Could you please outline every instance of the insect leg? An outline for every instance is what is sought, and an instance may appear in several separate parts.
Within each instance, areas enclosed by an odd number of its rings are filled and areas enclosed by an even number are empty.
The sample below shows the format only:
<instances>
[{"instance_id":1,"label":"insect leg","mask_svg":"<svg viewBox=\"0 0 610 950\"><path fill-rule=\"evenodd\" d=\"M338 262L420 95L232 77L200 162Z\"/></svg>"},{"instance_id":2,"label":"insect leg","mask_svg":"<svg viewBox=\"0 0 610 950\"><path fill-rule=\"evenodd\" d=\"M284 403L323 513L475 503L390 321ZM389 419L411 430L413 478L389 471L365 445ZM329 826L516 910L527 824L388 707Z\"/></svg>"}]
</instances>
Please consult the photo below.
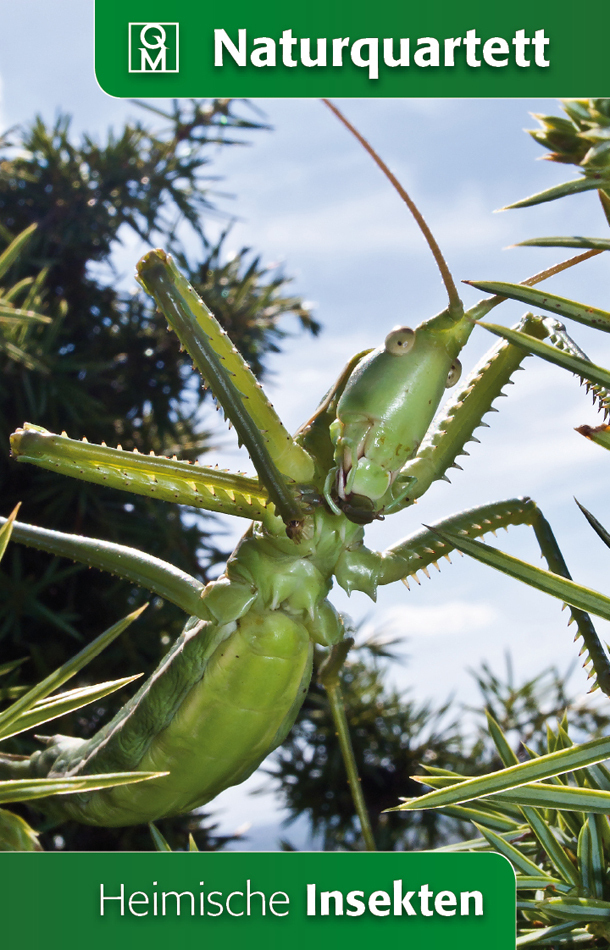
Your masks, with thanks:
<instances>
[{"instance_id":1,"label":"insect leg","mask_svg":"<svg viewBox=\"0 0 610 950\"><path fill-rule=\"evenodd\" d=\"M201 596L205 586L202 582L165 561L132 548L115 543L50 530L14 521L12 540L58 556L68 558L116 575L133 582L176 604L188 613L206 619L210 616L202 603ZM0 517L0 524L4 524L6 519Z\"/></svg>"},{"instance_id":2,"label":"insect leg","mask_svg":"<svg viewBox=\"0 0 610 950\"><path fill-rule=\"evenodd\" d=\"M430 527L423 527L382 552L371 551L363 544L353 545L340 556L335 569L335 575L339 584L349 593L353 590L360 590L366 593L374 600L378 586L401 580L416 579L417 572L437 563L440 558L449 555L453 547L440 538L432 529L438 528L452 534L472 538L482 537L488 532L513 525L529 524L535 504L530 498L515 498L507 501L478 506L452 516Z\"/></svg>"},{"instance_id":3,"label":"insect leg","mask_svg":"<svg viewBox=\"0 0 610 950\"><path fill-rule=\"evenodd\" d=\"M247 448L254 465L278 512L287 524L302 521L302 510L291 486L300 483L310 483L314 475L314 463L305 449L294 441L283 425L250 369L206 306L176 267L170 257L159 249L145 254L138 266L138 279L155 300L235 428L240 440Z\"/></svg>"},{"instance_id":4,"label":"insect leg","mask_svg":"<svg viewBox=\"0 0 610 950\"><path fill-rule=\"evenodd\" d=\"M360 823L363 840L367 851L377 851L370 820L358 774L341 687L340 672L348 653L354 642L353 638L346 638L333 646L319 673L319 679L326 691L337 733L353 801Z\"/></svg>"},{"instance_id":5,"label":"insect leg","mask_svg":"<svg viewBox=\"0 0 610 950\"><path fill-rule=\"evenodd\" d=\"M268 514L269 497L265 488L255 479L175 459L139 454L71 439L25 423L24 427L16 431L11 437L12 456L19 462L27 462L65 475L162 500L256 520L263 520Z\"/></svg>"},{"instance_id":6,"label":"insect leg","mask_svg":"<svg viewBox=\"0 0 610 950\"><path fill-rule=\"evenodd\" d=\"M428 528L424 528L388 549L381 556L376 583L385 584L399 579L407 581L410 576L416 578L417 571L437 562L441 556L448 556L459 544L459 539L474 539L498 528L512 525L525 524L533 528L538 544L551 572L567 579L571 579L566 563L549 524L536 504L531 499L523 498L493 504L473 509L443 520ZM588 613L576 607L570 607L571 621L576 623L578 635L582 637L586 664L591 662L597 685L610 696L610 664ZM452 537L457 541L452 545Z\"/></svg>"},{"instance_id":7,"label":"insect leg","mask_svg":"<svg viewBox=\"0 0 610 950\"><path fill-rule=\"evenodd\" d=\"M490 350L466 380L463 386L443 409L422 443L416 456L405 465L390 488L384 501L384 511L388 514L407 507L424 494L435 480L447 479L446 472L450 467L460 468L455 459L460 455L468 455L464 448L467 441L478 441L473 434L476 427L488 425L481 420L485 414L495 410L491 404L501 394L504 387L511 382L511 377L520 367L527 353L523 348L503 340ZM519 330L538 339L547 337L550 331L542 319L528 315L517 325Z\"/></svg>"}]
</instances>

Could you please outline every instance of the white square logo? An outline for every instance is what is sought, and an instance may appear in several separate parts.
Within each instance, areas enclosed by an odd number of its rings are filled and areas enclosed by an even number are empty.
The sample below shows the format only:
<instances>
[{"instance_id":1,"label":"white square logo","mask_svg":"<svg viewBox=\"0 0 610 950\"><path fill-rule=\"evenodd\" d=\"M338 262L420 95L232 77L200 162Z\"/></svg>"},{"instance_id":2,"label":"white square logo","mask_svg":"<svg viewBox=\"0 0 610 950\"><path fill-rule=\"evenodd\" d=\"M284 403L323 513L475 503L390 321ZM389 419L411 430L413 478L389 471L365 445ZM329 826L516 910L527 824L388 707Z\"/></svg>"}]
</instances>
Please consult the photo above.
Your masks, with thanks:
<instances>
[{"instance_id":1,"label":"white square logo","mask_svg":"<svg viewBox=\"0 0 610 950\"><path fill-rule=\"evenodd\" d=\"M129 23L129 73L177 73L179 69L179 23L143 22Z\"/></svg>"}]
</instances>

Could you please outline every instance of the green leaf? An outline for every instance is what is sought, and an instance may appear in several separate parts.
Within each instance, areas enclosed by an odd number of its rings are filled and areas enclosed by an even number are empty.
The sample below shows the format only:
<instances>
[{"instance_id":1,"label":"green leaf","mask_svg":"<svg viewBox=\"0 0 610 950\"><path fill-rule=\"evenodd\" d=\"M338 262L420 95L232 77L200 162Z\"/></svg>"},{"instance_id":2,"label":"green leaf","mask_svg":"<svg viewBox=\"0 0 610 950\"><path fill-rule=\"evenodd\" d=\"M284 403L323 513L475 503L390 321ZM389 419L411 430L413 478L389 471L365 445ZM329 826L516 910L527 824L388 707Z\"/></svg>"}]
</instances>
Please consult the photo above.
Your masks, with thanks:
<instances>
[{"instance_id":1,"label":"green leaf","mask_svg":"<svg viewBox=\"0 0 610 950\"><path fill-rule=\"evenodd\" d=\"M583 824L578 836L577 849L578 864L581 877L581 892L595 898L603 898L603 882L605 870L605 863L603 857L603 853L594 815L590 815Z\"/></svg>"},{"instance_id":2,"label":"green leaf","mask_svg":"<svg viewBox=\"0 0 610 950\"><path fill-rule=\"evenodd\" d=\"M592 789L563 785L540 783L533 783L514 790L501 792L493 796L492 801L496 798L510 803L528 807L587 812L604 815L610 813L610 793Z\"/></svg>"},{"instance_id":3,"label":"green leaf","mask_svg":"<svg viewBox=\"0 0 610 950\"><path fill-rule=\"evenodd\" d=\"M584 325L610 332L610 315L607 311L585 305L532 287L528 287L521 284L487 281L469 281L464 282L480 290L507 298L515 299L533 307L538 307L566 318L571 318Z\"/></svg>"},{"instance_id":4,"label":"green leaf","mask_svg":"<svg viewBox=\"0 0 610 950\"><path fill-rule=\"evenodd\" d=\"M20 363L30 370L44 374L48 373L48 368L39 360L24 350L8 340L0 338L0 350L5 352L8 356L16 362Z\"/></svg>"},{"instance_id":5,"label":"green leaf","mask_svg":"<svg viewBox=\"0 0 610 950\"><path fill-rule=\"evenodd\" d=\"M598 384L606 388L610 388L610 371L593 363L588 360L572 355L549 344L545 343L519 331L499 325L479 321L479 325L483 327L495 335L501 337L549 362L569 370L581 378Z\"/></svg>"},{"instance_id":6,"label":"green leaf","mask_svg":"<svg viewBox=\"0 0 610 950\"><path fill-rule=\"evenodd\" d=\"M507 803L525 807L545 808L561 810L574 810L602 814L610 813L610 793L599 790L554 783L555 784L534 783L495 793L489 802ZM453 788L459 783L450 777L424 777L413 775L411 780L429 785L436 789ZM413 802L422 802L428 797L424 796L409 800Z\"/></svg>"},{"instance_id":7,"label":"green leaf","mask_svg":"<svg viewBox=\"0 0 610 950\"><path fill-rule=\"evenodd\" d=\"M518 849L504 838L496 834L492 830L480 826L474 823L477 829L489 843L493 849L508 858L518 871L522 872L526 875L530 875L538 878L547 876L541 868L528 858L521 853ZM550 881L554 880L550 877Z\"/></svg>"},{"instance_id":8,"label":"green leaf","mask_svg":"<svg viewBox=\"0 0 610 950\"><path fill-rule=\"evenodd\" d=\"M44 700L36 703L32 709L21 714L16 721L4 729L0 728L0 739L5 739L22 732L33 728L97 701L139 678L144 674L138 674L129 677L68 691L53 697L49 700Z\"/></svg>"},{"instance_id":9,"label":"green leaf","mask_svg":"<svg viewBox=\"0 0 610 950\"><path fill-rule=\"evenodd\" d=\"M11 661L4 664L0 665L0 677L6 675L14 670L23 664L27 660L31 658L27 657L23 657L17 660ZM1 536L1 528L0 530L0 538Z\"/></svg>"},{"instance_id":10,"label":"green leaf","mask_svg":"<svg viewBox=\"0 0 610 950\"><path fill-rule=\"evenodd\" d=\"M551 916L568 919L577 922L592 922L610 918L610 902L589 898L564 897L554 898L537 903L538 908Z\"/></svg>"},{"instance_id":11,"label":"green leaf","mask_svg":"<svg viewBox=\"0 0 610 950\"><path fill-rule=\"evenodd\" d=\"M453 853L454 852L460 853L464 851L468 851L489 852L489 844L483 837L456 842L452 844L439 847L433 850L444 853L447 852ZM524 824L519 829L499 835L508 841L515 840L520 841L525 833L529 835L530 829Z\"/></svg>"},{"instance_id":12,"label":"green leaf","mask_svg":"<svg viewBox=\"0 0 610 950\"><path fill-rule=\"evenodd\" d=\"M12 533L14 523L20 507L20 502L13 510L4 523L0 528L0 562L4 554ZM6 672L4 666L0 672Z\"/></svg>"},{"instance_id":13,"label":"green leaf","mask_svg":"<svg viewBox=\"0 0 610 950\"><path fill-rule=\"evenodd\" d=\"M149 828L156 850L160 852L172 852L172 849L165 838L157 828L153 822L149 822Z\"/></svg>"},{"instance_id":14,"label":"green leaf","mask_svg":"<svg viewBox=\"0 0 610 950\"><path fill-rule=\"evenodd\" d=\"M34 322L51 323L51 318L33 311L11 307L7 307L0 304L0 324L26 324L30 322Z\"/></svg>"},{"instance_id":15,"label":"green leaf","mask_svg":"<svg viewBox=\"0 0 610 950\"><path fill-rule=\"evenodd\" d=\"M542 945L554 944L556 939L569 934L578 926L578 922L571 922L566 924L561 924L535 930L530 933L519 936L516 942L516 948L533 946L537 944Z\"/></svg>"},{"instance_id":16,"label":"green leaf","mask_svg":"<svg viewBox=\"0 0 610 950\"><path fill-rule=\"evenodd\" d=\"M15 723L21 715L32 709L36 703L43 699L73 676L109 645L135 620L139 617L147 605L144 605L127 616L104 632L71 659L64 664L31 689L22 697L0 715L0 729L4 734L8 727Z\"/></svg>"},{"instance_id":17,"label":"green leaf","mask_svg":"<svg viewBox=\"0 0 610 950\"><path fill-rule=\"evenodd\" d=\"M595 765L582 770L582 774L585 776L588 783L591 787L606 791L610 791L610 775L607 769L602 765Z\"/></svg>"},{"instance_id":18,"label":"green leaf","mask_svg":"<svg viewBox=\"0 0 610 950\"><path fill-rule=\"evenodd\" d=\"M81 777L7 780L0 782L0 802L4 803L29 800L59 794L69 794L136 783L166 776L169 772L125 772L123 773L109 773L101 775L89 775Z\"/></svg>"},{"instance_id":19,"label":"green leaf","mask_svg":"<svg viewBox=\"0 0 610 950\"><path fill-rule=\"evenodd\" d=\"M0 809L0 851L43 851L38 839L38 835L23 818L5 809Z\"/></svg>"},{"instance_id":20,"label":"green leaf","mask_svg":"<svg viewBox=\"0 0 610 950\"><path fill-rule=\"evenodd\" d=\"M26 686L12 686L5 688L0 688L0 700L4 701L13 700L24 694L30 688Z\"/></svg>"},{"instance_id":21,"label":"green leaf","mask_svg":"<svg viewBox=\"0 0 610 950\"><path fill-rule=\"evenodd\" d=\"M442 810L444 815L457 818L461 820L469 821L477 826L482 826L504 832L516 829L520 826L514 819L507 818L495 811L485 802L479 800L476 807L452 806L448 806Z\"/></svg>"},{"instance_id":22,"label":"green leaf","mask_svg":"<svg viewBox=\"0 0 610 950\"><path fill-rule=\"evenodd\" d=\"M519 764L519 760L510 745L500 726L488 710L486 710L486 717L489 731L500 757L505 767Z\"/></svg>"},{"instance_id":23,"label":"green leaf","mask_svg":"<svg viewBox=\"0 0 610 950\"><path fill-rule=\"evenodd\" d=\"M593 529L606 546L610 548L610 534L596 518L575 498L575 502Z\"/></svg>"},{"instance_id":24,"label":"green leaf","mask_svg":"<svg viewBox=\"0 0 610 950\"><path fill-rule=\"evenodd\" d=\"M567 886L557 879L547 876L542 873L536 876L517 875L516 882L518 891L523 890L540 890L550 886L556 889L562 889L567 890Z\"/></svg>"},{"instance_id":25,"label":"green leaf","mask_svg":"<svg viewBox=\"0 0 610 950\"><path fill-rule=\"evenodd\" d=\"M610 239L579 237L575 236L573 237L551 237L530 239L519 243L514 246L519 247L530 246L549 247L586 248L604 250L610 250Z\"/></svg>"},{"instance_id":26,"label":"green leaf","mask_svg":"<svg viewBox=\"0 0 610 950\"><path fill-rule=\"evenodd\" d=\"M483 563L526 583L575 607L610 620L610 598L551 572L533 566L526 562L509 555L481 542L434 529L437 534L451 545Z\"/></svg>"},{"instance_id":27,"label":"green leaf","mask_svg":"<svg viewBox=\"0 0 610 950\"><path fill-rule=\"evenodd\" d=\"M578 179L569 181L542 191L531 196L499 209L501 211L527 207L554 200L563 197L592 190L601 189L610 187L610 180L606 180L602 179L594 180L590 178L584 177Z\"/></svg>"},{"instance_id":28,"label":"green leaf","mask_svg":"<svg viewBox=\"0 0 610 950\"><path fill-rule=\"evenodd\" d=\"M604 853L604 834L607 827L607 817L591 816L588 820L591 841L590 858L590 870L591 892L593 897L602 899L604 892L604 885L606 870L606 863Z\"/></svg>"},{"instance_id":29,"label":"green leaf","mask_svg":"<svg viewBox=\"0 0 610 950\"><path fill-rule=\"evenodd\" d=\"M580 882L580 877L569 856L556 838L553 830L538 809L522 805L522 810L527 822L544 851L562 879L571 887L577 887Z\"/></svg>"},{"instance_id":30,"label":"green leaf","mask_svg":"<svg viewBox=\"0 0 610 950\"><path fill-rule=\"evenodd\" d=\"M587 425L580 426L575 429L578 433L589 439L596 444L607 450L610 450L610 426L603 424L594 428Z\"/></svg>"},{"instance_id":31,"label":"green leaf","mask_svg":"<svg viewBox=\"0 0 610 950\"><path fill-rule=\"evenodd\" d=\"M581 767L598 763L610 757L610 737L603 737L553 753L544 755L536 759L483 776L476 777L454 785L449 788L432 792L388 810L389 811L418 810L462 803L512 789L568 772Z\"/></svg>"},{"instance_id":32,"label":"green leaf","mask_svg":"<svg viewBox=\"0 0 610 950\"><path fill-rule=\"evenodd\" d=\"M33 234L37 228L37 224L32 224L18 235L3 252L0 256L0 279L14 262L18 258Z\"/></svg>"}]
</instances>

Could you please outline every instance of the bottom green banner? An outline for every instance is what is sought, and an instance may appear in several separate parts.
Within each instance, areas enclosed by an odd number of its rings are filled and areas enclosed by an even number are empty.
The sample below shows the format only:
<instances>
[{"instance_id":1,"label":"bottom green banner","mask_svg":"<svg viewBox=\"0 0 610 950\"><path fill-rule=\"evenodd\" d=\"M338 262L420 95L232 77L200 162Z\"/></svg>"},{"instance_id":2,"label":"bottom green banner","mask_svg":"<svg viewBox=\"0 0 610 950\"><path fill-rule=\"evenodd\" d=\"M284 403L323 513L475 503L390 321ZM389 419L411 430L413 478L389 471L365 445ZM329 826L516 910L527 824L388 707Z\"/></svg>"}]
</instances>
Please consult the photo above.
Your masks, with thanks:
<instances>
[{"instance_id":1,"label":"bottom green banner","mask_svg":"<svg viewBox=\"0 0 610 950\"><path fill-rule=\"evenodd\" d=\"M338 940L351 948L372 948L380 940L392 946L408 946L478 950L513 950L515 943L515 877L510 863L498 854L379 853L190 853L0 853L2 941L23 950L81 950L130 950L141 940L149 950L171 946L174 939L225 950L246 945L250 950L285 945L289 950L335 948Z\"/></svg>"}]
</instances>

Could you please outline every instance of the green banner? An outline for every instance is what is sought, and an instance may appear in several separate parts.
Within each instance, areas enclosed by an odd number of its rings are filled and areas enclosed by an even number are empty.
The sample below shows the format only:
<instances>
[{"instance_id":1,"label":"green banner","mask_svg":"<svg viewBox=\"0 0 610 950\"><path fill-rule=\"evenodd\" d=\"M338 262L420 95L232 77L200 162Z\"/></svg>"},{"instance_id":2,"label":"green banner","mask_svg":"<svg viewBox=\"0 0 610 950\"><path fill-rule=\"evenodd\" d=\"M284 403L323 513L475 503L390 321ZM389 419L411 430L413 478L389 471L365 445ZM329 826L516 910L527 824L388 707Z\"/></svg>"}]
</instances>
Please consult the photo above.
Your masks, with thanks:
<instances>
[{"instance_id":1,"label":"green banner","mask_svg":"<svg viewBox=\"0 0 610 950\"><path fill-rule=\"evenodd\" d=\"M88 950L130 950L142 944L149 950L166 950L172 943L228 949L235 947L266 948L286 945L291 950L348 947L352 950L369 950L377 944L459 950L513 950L515 943L515 877L509 862L499 854L368 853L190 853L128 853L0 854L2 885L1 911L4 943L25 950L76 950L86 942Z\"/></svg>"},{"instance_id":2,"label":"green banner","mask_svg":"<svg viewBox=\"0 0 610 950\"><path fill-rule=\"evenodd\" d=\"M95 70L102 90L115 97L228 97L279 96L412 97L601 96L608 93L607 28L610 24L610 4L605 0L592 0L579 12L564 13L555 0L514 0L509 4L495 5L479 0L425 4L386 2L374 4L357 0L349 4L316 0L291 8L279 0L264 0L260 4L237 0L229 4L209 4L189 0L95 0Z\"/></svg>"}]
</instances>

